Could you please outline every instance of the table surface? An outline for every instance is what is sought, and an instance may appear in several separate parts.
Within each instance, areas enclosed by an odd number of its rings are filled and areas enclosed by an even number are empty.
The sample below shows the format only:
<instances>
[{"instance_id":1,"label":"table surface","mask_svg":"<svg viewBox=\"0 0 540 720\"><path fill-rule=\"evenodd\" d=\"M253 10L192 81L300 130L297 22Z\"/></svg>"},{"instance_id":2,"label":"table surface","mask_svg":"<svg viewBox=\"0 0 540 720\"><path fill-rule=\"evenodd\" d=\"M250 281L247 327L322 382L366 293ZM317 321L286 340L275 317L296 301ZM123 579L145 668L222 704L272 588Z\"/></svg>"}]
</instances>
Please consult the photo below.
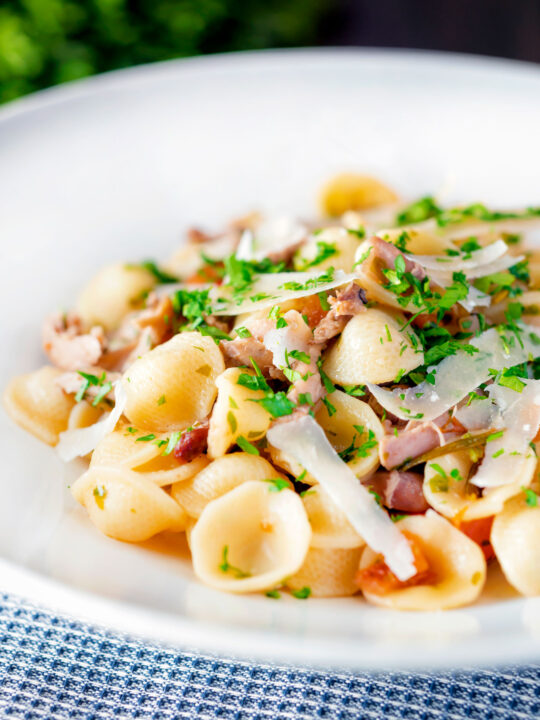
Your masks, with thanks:
<instances>
[{"instance_id":1,"label":"table surface","mask_svg":"<svg viewBox=\"0 0 540 720\"><path fill-rule=\"evenodd\" d=\"M150 644L52 612L13 595L1 594L0 600L0 717L30 720L104 720L109 718L167 720L175 718L221 718L235 720L326 718L343 720L384 719L458 720L462 718L489 720L520 720L540 717L540 666L440 673L340 673L245 662L179 651Z\"/></svg>"}]
</instances>

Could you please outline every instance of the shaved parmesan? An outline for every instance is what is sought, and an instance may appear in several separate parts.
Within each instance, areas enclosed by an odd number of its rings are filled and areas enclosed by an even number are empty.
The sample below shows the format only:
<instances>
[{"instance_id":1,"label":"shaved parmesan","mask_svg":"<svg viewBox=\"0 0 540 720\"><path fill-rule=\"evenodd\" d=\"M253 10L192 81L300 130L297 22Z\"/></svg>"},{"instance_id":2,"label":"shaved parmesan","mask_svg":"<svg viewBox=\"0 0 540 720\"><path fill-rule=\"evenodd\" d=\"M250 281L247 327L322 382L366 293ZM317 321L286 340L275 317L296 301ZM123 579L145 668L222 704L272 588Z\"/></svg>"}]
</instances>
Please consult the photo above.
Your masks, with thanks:
<instances>
[{"instance_id":1,"label":"shaved parmesan","mask_svg":"<svg viewBox=\"0 0 540 720\"><path fill-rule=\"evenodd\" d=\"M489 398L473 398L470 404L465 404L455 409L452 416L467 430L472 431L489 429L494 427L495 422L497 415L497 410Z\"/></svg>"},{"instance_id":2,"label":"shaved parmesan","mask_svg":"<svg viewBox=\"0 0 540 720\"><path fill-rule=\"evenodd\" d=\"M356 276L337 269L332 276L332 280L324 282L326 274L319 271L272 273L258 275L251 287L244 297L237 301L233 299L234 290L226 286L219 286L212 288L210 295L215 305L213 314L237 315L262 309L285 301L308 296L339 287L353 280ZM289 289L297 285L303 289Z\"/></svg>"},{"instance_id":3,"label":"shaved parmesan","mask_svg":"<svg viewBox=\"0 0 540 720\"><path fill-rule=\"evenodd\" d=\"M273 329L265 333L263 340L265 347L273 353L273 362L275 366L282 369L288 366L287 355L293 351L297 350L309 355L309 344L313 337L311 330L306 324L301 316L297 311L291 310L283 316L287 323L286 327Z\"/></svg>"},{"instance_id":4,"label":"shaved parmesan","mask_svg":"<svg viewBox=\"0 0 540 720\"><path fill-rule=\"evenodd\" d=\"M411 549L407 541L386 513L377 503L374 497L359 481L350 469L331 446L323 430L311 416L307 415L299 419L275 425L267 433L268 441L275 447L294 458L298 462L316 479L344 514L355 529L373 550L382 553L389 568L402 582L417 574Z\"/></svg>"},{"instance_id":5,"label":"shaved parmesan","mask_svg":"<svg viewBox=\"0 0 540 720\"><path fill-rule=\"evenodd\" d=\"M307 229L295 220L289 217L284 216L265 219L254 231L246 230L243 234L235 254L239 260L254 261L259 261L277 252L283 251L297 245L307 237Z\"/></svg>"},{"instance_id":6,"label":"shaved parmesan","mask_svg":"<svg viewBox=\"0 0 540 720\"><path fill-rule=\"evenodd\" d=\"M469 343L480 351L469 356L464 350L447 357L435 368L435 385L425 381L412 388L389 390L370 383L367 386L376 399L387 411L404 420L418 419L429 420L436 418L456 404L490 377L489 370L494 369L498 371L530 360L540 356L540 339L532 326L520 325L523 331L520 335L523 347L514 339L514 347L506 348L495 328L487 330Z\"/></svg>"},{"instance_id":7,"label":"shaved parmesan","mask_svg":"<svg viewBox=\"0 0 540 720\"><path fill-rule=\"evenodd\" d=\"M455 271L460 271L466 273L480 266L489 264L500 258L507 253L508 247L504 241L500 239L482 248L470 252L470 258L465 259L463 256L451 257L445 255L441 256L435 255L416 255L405 253L405 257L411 261L419 264L427 270L441 271L451 273ZM517 261L512 257L514 263Z\"/></svg>"},{"instance_id":8,"label":"shaved parmesan","mask_svg":"<svg viewBox=\"0 0 540 720\"><path fill-rule=\"evenodd\" d=\"M422 222L402 227L401 231L415 231L433 234L439 237L457 240L464 239L489 233L496 233L500 235L504 233L515 234L523 234L540 226L540 216L524 218L512 218L494 221L484 221L474 220L446 225L442 227L438 225L437 220L433 218ZM380 233L391 232L391 230L384 230Z\"/></svg>"},{"instance_id":9,"label":"shaved parmesan","mask_svg":"<svg viewBox=\"0 0 540 720\"><path fill-rule=\"evenodd\" d=\"M112 411L96 423L88 427L65 431L60 434L60 438L57 448L58 455L65 462L70 461L77 457L84 457L94 450L100 441L114 430L125 408L127 398L124 390L120 382L116 382L114 386L115 398L115 405Z\"/></svg>"},{"instance_id":10,"label":"shaved parmesan","mask_svg":"<svg viewBox=\"0 0 540 720\"><path fill-rule=\"evenodd\" d=\"M502 430L502 435L487 443L483 460L471 483L478 487L487 488L496 487L516 483L524 476L524 464L534 453L529 444L536 435L540 426L540 380L521 380L526 384L521 392L497 385L489 386L488 392L500 410L494 426Z\"/></svg>"}]
</instances>

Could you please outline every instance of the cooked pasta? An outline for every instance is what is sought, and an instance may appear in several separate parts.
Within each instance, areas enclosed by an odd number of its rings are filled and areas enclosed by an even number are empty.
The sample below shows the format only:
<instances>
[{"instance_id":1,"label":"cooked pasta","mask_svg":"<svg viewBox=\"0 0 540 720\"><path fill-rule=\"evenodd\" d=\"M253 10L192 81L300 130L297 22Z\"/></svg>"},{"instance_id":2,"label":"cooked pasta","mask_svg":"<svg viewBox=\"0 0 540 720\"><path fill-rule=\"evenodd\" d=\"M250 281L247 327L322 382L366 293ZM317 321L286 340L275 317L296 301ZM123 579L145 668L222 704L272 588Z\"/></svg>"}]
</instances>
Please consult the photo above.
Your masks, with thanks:
<instances>
[{"instance_id":1,"label":"cooked pasta","mask_svg":"<svg viewBox=\"0 0 540 720\"><path fill-rule=\"evenodd\" d=\"M474 603L482 594L489 565L499 563L509 583L524 596L540 595L540 510L537 447L540 437L540 253L530 246L530 232L540 225L540 208L495 211L479 203L444 209L432 196L408 204L375 177L345 172L327 182L320 197L321 218L269 217L256 213L234 220L216 233L190 228L185 242L161 265L153 261L108 265L81 291L73 312L57 313L45 320L42 340L50 365L12 379L4 394L4 407L18 425L55 448L62 460L84 457L88 467L70 489L95 527L113 539L136 544L160 533L186 533L196 578L217 590L235 593L263 592L274 601L286 592L297 599L347 597L395 610L439 611Z\"/></svg>"}]
</instances>

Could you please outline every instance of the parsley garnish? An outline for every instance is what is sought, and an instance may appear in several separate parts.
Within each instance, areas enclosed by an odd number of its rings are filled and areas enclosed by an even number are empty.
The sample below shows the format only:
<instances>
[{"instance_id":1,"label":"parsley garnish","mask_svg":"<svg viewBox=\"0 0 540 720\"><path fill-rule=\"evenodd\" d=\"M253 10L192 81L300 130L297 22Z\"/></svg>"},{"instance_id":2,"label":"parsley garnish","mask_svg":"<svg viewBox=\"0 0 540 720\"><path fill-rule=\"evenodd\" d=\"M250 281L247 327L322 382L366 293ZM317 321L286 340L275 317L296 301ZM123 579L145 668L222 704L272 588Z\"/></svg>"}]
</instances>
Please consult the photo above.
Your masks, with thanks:
<instances>
[{"instance_id":1,"label":"parsley garnish","mask_svg":"<svg viewBox=\"0 0 540 720\"><path fill-rule=\"evenodd\" d=\"M147 260L141 263L140 266L152 274L159 284L166 284L177 283L179 282L179 278L170 274L163 270L158 267L154 261Z\"/></svg>"},{"instance_id":2,"label":"parsley garnish","mask_svg":"<svg viewBox=\"0 0 540 720\"><path fill-rule=\"evenodd\" d=\"M537 507L539 503L538 502L538 497L537 493L533 490L529 488L522 486L522 490L525 494L525 500L526 504L530 507Z\"/></svg>"},{"instance_id":3,"label":"parsley garnish","mask_svg":"<svg viewBox=\"0 0 540 720\"><path fill-rule=\"evenodd\" d=\"M311 594L311 589L307 586L305 586L301 588L301 589L293 591L291 593L295 598L300 599L305 599L309 598Z\"/></svg>"},{"instance_id":4,"label":"parsley garnish","mask_svg":"<svg viewBox=\"0 0 540 720\"><path fill-rule=\"evenodd\" d=\"M252 335L248 328L244 327L245 326L241 326L236 328L235 329L235 330L238 336L242 338L247 338L252 337Z\"/></svg>"},{"instance_id":5,"label":"parsley garnish","mask_svg":"<svg viewBox=\"0 0 540 720\"><path fill-rule=\"evenodd\" d=\"M228 562L229 547L227 545L223 547L222 556L222 561L218 568L224 573L233 572L238 579L250 577L250 573L245 572L239 568L232 565Z\"/></svg>"},{"instance_id":6,"label":"parsley garnish","mask_svg":"<svg viewBox=\"0 0 540 720\"><path fill-rule=\"evenodd\" d=\"M396 219L397 225L405 225L418 223L438 215L444 211L436 204L432 196L426 196L416 201L405 208L397 215Z\"/></svg>"},{"instance_id":7,"label":"parsley garnish","mask_svg":"<svg viewBox=\"0 0 540 720\"><path fill-rule=\"evenodd\" d=\"M307 269L315 266L338 253L335 243L329 243L322 241L317 241L316 245L317 247L317 251L315 257L311 260L309 260L302 258L297 262L298 269L305 272Z\"/></svg>"},{"instance_id":8,"label":"parsley garnish","mask_svg":"<svg viewBox=\"0 0 540 720\"><path fill-rule=\"evenodd\" d=\"M237 445L245 452L254 455L258 455L260 454L258 449L243 436L241 434L236 440Z\"/></svg>"},{"instance_id":9,"label":"parsley garnish","mask_svg":"<svg viewBox=\"0 0 540 720\"><path fill-rule=\"evenodd\" d=\"M267 478L262 481L270 484L269 490L272 492L279 492L284 489L289 489L289 483L286 479L282 478Z\"/></svg>"},{"instance_id":10,"label":"parsley garnish","mask_svg":"<svg viewBox=\"0 0 540 720\"><path fill-rule=\"evenodd\" d=\"M334 280L334 267L329 267L324 273L317 277L308 279L305 283L301 283L294 281L286 282L279 286L279 289L295 291L302 291L315 288L319 285L328 283Z\"/></svg>"},{"instance_id":11,"label":"parsley garnish","mask_svg":"<svg viewBox=\"0 0 540 720\"><path fill-rule=\"evenodd\" d=\"M96 504L102 511L104 508L104 500L107 496L107 492L106 488L102 485L96 485L93 490L93 495L95 499Z\"/></svg>"}]
</instances>

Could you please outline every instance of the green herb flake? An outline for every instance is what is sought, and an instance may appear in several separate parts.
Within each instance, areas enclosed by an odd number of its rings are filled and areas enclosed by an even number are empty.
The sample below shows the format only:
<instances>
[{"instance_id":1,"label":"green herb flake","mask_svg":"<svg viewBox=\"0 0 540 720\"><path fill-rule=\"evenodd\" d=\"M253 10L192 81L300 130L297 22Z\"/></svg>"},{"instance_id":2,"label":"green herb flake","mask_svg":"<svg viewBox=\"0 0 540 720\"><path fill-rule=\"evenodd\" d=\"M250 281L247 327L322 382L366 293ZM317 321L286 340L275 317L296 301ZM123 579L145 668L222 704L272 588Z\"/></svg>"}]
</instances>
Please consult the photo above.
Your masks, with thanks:
<instances>
[{"instance_id":1,"label":"green herb flake","mask_svg":"<svg viewBox=\"0 0 540 720\"><path fill-rule=\"evenodd\" d=\"M309 586L305 586L301 588L302 589L292 591L291 593L295 598L300 599L306 599L310 597L312 593L311 588L307 587Z\"/></svg>"},{"instance_id":2,"label":"green herb flake","mask_svg":"<svg viewBox=\"0 0 540 720\"><path fill-rule=\"evenodd\" d=\"M227 420L232 433L234 434L236 432L237 428L237 422L235 417L232 411L229 411L227 415Z\"/></svg>"},{"instance_id":3,"label":"green herb flake","mask_svg":"<svg viewBox=\"0 0 540 720\"><path fill-rule=\"evenodd\" d=\"M235 575L239 579L250 577L250 573L244 571L239 568L232 565L228 560L229 548L227 545L223 547L222 554L222 563L218 566L221 572L226 573L231 573Z\"/></svg>"},{"instance_id":4,"label":"green herb flake","mask_svg":"<svg viewBox=\"0 0 540 720\"><path fill-rule=\"evenodd\" d=\"M166 397L167 396L163 395L158 399L157 404L159 406L160 406L166 403Z\"/></svg>"},{"instance_id":5,"label":"green herb flake","mask_svg":"<svg viewBox=\"0 0 540 720\"><path fill-rule=\"evenodd\" d=\"M270 590L265 593L266 597L274 599L278 599L282 598L280 592L276 589L272 589L274 590Z\"/></svg>"},{"instance_id":6,"label":"green herb flake","mask_svg":"<svg viewBox=\"0 0 540 720\"><path fill-rule=\"evenodd\" d=\"M155 439L156 438L155 434L147 434L149 435L138 437L135 442L149 442Z\"/></svg>"},{"instance_id":7,"label":"green herb flake","mask_svg":"<svg viewBox=\"0 0 540 720\"><path fill-rule=\"evenodd\" d=\"M249 329L243 326L241 326L234 329L237 335L241 338L247 338L252 337L252 335Z\"/></svg>"},{"instance_id":8,"label":"green herb flake","mask_svg":"<svg viewBox=\"0 0 540 720\"><path fill-rule=\"evenodd\" d=\"M260 455L259 450L252 443L247 440L244 436L240 435L236 440L237 445L244 451L252 455Z\"/></svg>"},{"instance_id":9,"label":"green herb flake","mask_svg":"<svg viewBox=\"0 0 540 720\"><path fill-rule=\"evenodd\" d=\"M263 482L269 483L269 490L272 492L279 492L284 489L289 489L290 487L289 483L286 479L282 478L268 478L263 480Z\"/></svg>"},{"instance_id":10,"label":"green herb flake","mask_svg":"<svg viewBox=\"0 0 540 720\"><path fill-rule=\"evenodd\" d=\"M538 498L538 494L533 490L529 488L522 486L521 489L525 494L525 501L528 507L538 507L539 503Z\"/></svg>"}]
</instances>

